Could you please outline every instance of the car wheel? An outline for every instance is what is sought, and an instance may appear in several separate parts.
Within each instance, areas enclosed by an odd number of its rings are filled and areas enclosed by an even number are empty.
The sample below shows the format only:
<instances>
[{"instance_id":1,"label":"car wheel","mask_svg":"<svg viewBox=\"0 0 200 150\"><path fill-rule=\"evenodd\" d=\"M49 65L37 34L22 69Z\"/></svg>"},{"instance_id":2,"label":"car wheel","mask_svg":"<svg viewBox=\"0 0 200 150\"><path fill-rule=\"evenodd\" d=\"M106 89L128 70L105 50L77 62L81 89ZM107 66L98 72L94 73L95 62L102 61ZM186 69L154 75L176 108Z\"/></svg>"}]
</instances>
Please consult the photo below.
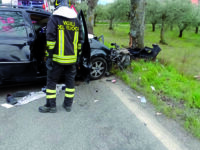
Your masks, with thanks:
<instances>
[{"instance_id":1,"label":"car wheel","mask_svg":"<svg viewBox=\"0 0 200 150\"><path fill-rule=\"evenodd\" d=\"M100 79L103 75L104 77L105 71L106 73L107 64L105 60L106 59L104 59L100 57L97 57L91 60L91 68L90 75L91 79L95 80L98 79Z\"/></svg>"}]
</instances>

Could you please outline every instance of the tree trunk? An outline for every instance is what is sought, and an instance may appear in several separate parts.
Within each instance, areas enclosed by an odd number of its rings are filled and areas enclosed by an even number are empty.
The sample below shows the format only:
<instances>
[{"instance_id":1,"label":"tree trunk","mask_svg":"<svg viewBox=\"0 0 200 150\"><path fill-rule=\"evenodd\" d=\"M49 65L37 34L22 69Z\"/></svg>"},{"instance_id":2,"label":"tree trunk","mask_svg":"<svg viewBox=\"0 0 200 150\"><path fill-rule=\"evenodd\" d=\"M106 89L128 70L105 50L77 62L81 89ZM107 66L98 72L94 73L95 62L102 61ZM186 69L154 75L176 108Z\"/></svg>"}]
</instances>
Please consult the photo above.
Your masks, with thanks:
<instances>
[{"instance_id":1,"label":"tree trunk","mask_svg":"<svg viewBox=\"0 0 200 150\"><path fill-rule=\"evenodd\" d=\"M181 29L179 32L179 37L182 38L184 29Z\"/></svg>"},{"instance_id":2,"label":"tree trunk","mask_svg":"<svg viewBox=\"0 0 200 150\"><path fill-rule=\"evenodd\" d=\"M166 44L164 36L165 30L165 22L166 21L162 20L161 30L160 35L160 43L162 44Z\"/></svg>"},{"instance_id":3,"label":"tree trunk","mask_svg":"<svg viewBox=\"0 0 200 150\"><path fill-rule=\"evenodd\" d=\"M95 14L94 17L94 26L96 26L96 24L97 14Z\"/></svg>"},{"instance_id":4,"label":"tree trunk","mask_svg":"<svg viewBox=\"0 0 200 150\"><path fill-rule=\"evenodd\" d=\"M154 23L152 23L152 31L155 32L155 28L156 24Z\"/></svg>"},{"instance_id":5,"label":"tree trunk","mask_svg":"<svg viewBox=\"0 0 200 150\"><path fill-rule=\"evenodd\" d=\"M94 10L97 4L98 0L87 0L88 7L87 16L87 21L88 33L93 34L94 19Z\"/></svg>"},{"instance_id":6,"label":"tree trunk","mask_svg":"<svg viewBox=\"0 0 200 150\"><path fill-rule=\"evenodd\" d=\"M170 25L170 30L173 31L173 24Z\"/></svg>"},{"instance_id":7,"label":"tree trunk","mask_svg":"<svg viewBox=\"0 0 200 150\"><path fill-rule=\"evenodd\" d=\"M197 34L198 34L199 28L197 25L195 32Z\"/></svg>"},{"instance_id":8,"label":"tree trunk","mask_svg":"<svg viewBox=\"0 0 200 150\"><path fill-rule=\"evenodd\" d=\"M132 48L143 48L144 46L144 33L145 23L144 25L145 19L145 0L131 0L130 17L130 34L132 38Z\"/></svg>"},{"instance_id":9,"label":"tree trunk","mask_svg":"<svg viewBox=\"0 0 200 150\"><path fill-rule=\"evenodd\" d=\"M113 30L113 24L112 26L113 22L113 19L110 19L110 21L109 30Z\"/></svg>"}]
</instances>

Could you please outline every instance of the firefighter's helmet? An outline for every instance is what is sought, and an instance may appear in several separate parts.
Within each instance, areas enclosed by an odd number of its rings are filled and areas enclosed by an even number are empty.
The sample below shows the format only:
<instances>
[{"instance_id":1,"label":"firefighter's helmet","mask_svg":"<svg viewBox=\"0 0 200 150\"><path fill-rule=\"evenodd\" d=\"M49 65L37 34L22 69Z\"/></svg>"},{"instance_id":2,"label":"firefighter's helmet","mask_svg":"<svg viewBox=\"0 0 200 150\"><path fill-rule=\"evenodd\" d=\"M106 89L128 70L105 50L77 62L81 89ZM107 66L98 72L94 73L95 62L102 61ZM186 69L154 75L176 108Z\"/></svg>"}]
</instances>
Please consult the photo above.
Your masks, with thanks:
<instances>
[{"instance_id":1,"label":"firefighter's helmet","mask_svg":"<svg viewBox=\"0 0 200 150\"><path fill-rule=\"evenodd\" d=\"M73 0L55 0L54 3L55 8L59 7L60 6L66 6L71 7L72 3L71 1Z\"/></svg>"}]
</instances>

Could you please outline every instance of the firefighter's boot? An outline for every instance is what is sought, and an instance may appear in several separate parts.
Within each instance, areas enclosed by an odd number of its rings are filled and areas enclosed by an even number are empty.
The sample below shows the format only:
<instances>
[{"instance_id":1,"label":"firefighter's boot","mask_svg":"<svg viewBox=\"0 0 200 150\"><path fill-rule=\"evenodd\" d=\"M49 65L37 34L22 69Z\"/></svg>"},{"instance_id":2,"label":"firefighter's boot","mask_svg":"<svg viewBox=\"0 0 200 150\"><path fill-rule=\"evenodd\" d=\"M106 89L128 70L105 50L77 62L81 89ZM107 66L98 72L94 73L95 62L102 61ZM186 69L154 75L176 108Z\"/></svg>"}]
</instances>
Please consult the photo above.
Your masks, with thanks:
<instances>
[{"instance_id":1,"label":"firefighter's boot","mask_svg":"<svg viewBox=\"0 0 200 150\"><path fill-rule=\"evenodd\" d=\"M66 106L64 102L63 104L63 108L68 112L70 112L72 107L73 106Z\"/></svg>"},{"instance_id":2,"label":"firefighter's boot","mask_svg":"<svg viewBox=\"0 0 200 150\"><path fill-rule=\"evenodd\" d=\"M57 111L55 100L47 100L47 102L44 106L40 106L39 108L39 112L44 113L56 113Z\"/></svg>"}]
</instances>

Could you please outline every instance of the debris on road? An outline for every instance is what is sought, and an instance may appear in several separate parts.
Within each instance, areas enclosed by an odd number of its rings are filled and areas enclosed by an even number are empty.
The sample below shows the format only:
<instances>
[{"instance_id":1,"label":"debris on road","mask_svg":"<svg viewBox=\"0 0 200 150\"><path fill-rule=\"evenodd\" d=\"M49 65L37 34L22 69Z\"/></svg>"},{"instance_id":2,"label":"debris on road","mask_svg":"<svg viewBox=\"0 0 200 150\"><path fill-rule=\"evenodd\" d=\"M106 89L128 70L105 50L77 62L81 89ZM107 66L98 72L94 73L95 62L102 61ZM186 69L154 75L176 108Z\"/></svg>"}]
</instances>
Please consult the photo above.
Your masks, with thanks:
<instances>
[{"instance_id":1,"label":"debris on road","mask_svg":"<svg viewBox=\"0 0 200 150\"><path fill-rule=\"evenodd\" d=\"M140 99L141 103L146 103L147 101L145 97L143 96L137 96L138 99Z\"/></svg>"},{"instance_id":2,"label":"debris on road","mask_svg":"<svg viewBox=\"0 0 200 150\"><path fill-rule=\"evenodd\" d=\"M111 82L113 80L111 79L106 79L106 81Z\"/></svg>"},{"instance_id":3,"label":"debris on road","mask_svg":"<svg viewBox=\"0 0 200 150\"><path fill-rule=\"evenodd\" d=\"M117 81L116 79L106 79L106 81L114 83L118 82Z\"/></svg>"},{"instance_id":4,"label":"debris on road","mask_svg":"<svg viewBox=\"0 0 200 150\"><path fill-rule=\"evenodd\" d=\"M113 78L112 83L116 83L116 80L114 79Z\"/></svg>"},{"instance_id":5,"label":"debris on road","mask_svg":"<svg viewBox=\"0 0 200 150\"><path fill-rule=\"evenodd\" d=\"M141 101L142 103L146 103L147 102L145 97L141 97Z\"/></svg>"},{"instance_id":6,"label":"debris on road","mask_svg":"<svg viewBox=\"0 0 200 150\"><path fill-rule=\"evenodd\" d=\"M46 87L45 87L40 90L42 91L36 92L20 91L17 92L12 95L10 94L7 95L6 100L6 101L8 105L5 105L4 103L3 107L10 108L10 107L9 103L10 104L14 106L23 105L36 100L42 98L46 96ZM60 84L56 85L56 91L57 95L63 90L65 90L65 85L63 84ZM20 100L19 97L22 97Z\"/></svg>"},{"instance_id":7,"label":"debris on road","mask_svg":"<svg viewBox=\"0 0 200 150\"><path fill-rule=\"evenodd\" d=\"M15 104L16 106L21 105L23 105L36 100L42 98L46 96L46 94L41 91L42 92L33 92L29 94L29 95L22 98L23 99L18 100L17 104Z\"/></svg>"},{"instance_id":8,"label":"debris on road","mask_svg":"<svg viewBox=\"0 0 200 150\"><path fill-rule=\"evenodd\" d=\"M18 101L14 98L15 97L10 94L7 94L7 98L6 99L7 103L11 104L12 105L16 104L17 102Z\"/></svg>"},{"instance_id":9,"label":"debris on road","mask_svg":"<svg viewBox=\"0 0 200 150\"><path fill-rule=\"evenodd\" d=\"M154 92L155 91L155 87L153 86L151 86L151 88Z\"/></svg>"},{"instance_id":10,"label":"debris on road","mask_svg":"<svg viewBox=\"0 0 200 150\"><path fill-rule=\"evenodd\" d=\"M158 112L156 112L157 117L158 116L162 115L162 113Z\"/></svg>"},{"instance_id":11,"label":"debris on road","mask_svg":"<svg viewBox=\"0 0 200 150\"><path fill-rule=\"evenodd\" d=\"M6 103L2 104L1 105L1 106L7 108L8 109L14 107L13 105Z\"/></svg>"},{"instance_id":12,"label":"debris on road","mask_svg":"<svg viewBox=\"0 0 200 150\"><path fill-rule=\"evenodd\" d=\"M98 102L100 100L94 100L94 103Z\"/></svg>"}]
</instances>

